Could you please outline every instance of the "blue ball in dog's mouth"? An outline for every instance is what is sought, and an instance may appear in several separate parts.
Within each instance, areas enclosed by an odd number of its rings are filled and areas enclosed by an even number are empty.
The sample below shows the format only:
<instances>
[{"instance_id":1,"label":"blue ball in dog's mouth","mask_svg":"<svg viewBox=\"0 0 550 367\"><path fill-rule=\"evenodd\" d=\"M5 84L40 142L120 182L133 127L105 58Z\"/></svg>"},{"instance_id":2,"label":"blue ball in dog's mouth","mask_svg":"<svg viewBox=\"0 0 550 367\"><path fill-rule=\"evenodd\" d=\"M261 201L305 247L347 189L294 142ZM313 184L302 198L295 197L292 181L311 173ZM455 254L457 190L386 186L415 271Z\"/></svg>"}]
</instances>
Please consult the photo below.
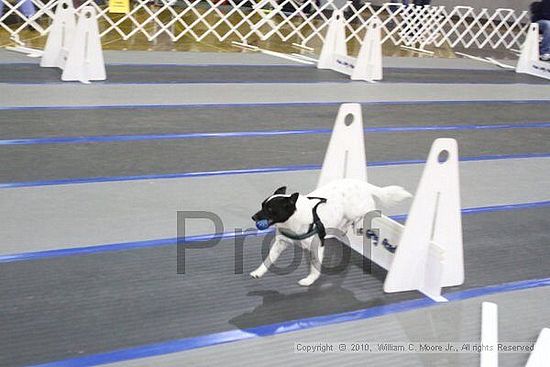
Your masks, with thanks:
<instances>
[{"instance_id":1,"label":"blue ball in dog's mouth","mask_svg":"<svg viewBox=\"0 0 550 367\"><path fill-rule=\"evenodd\" d=\"M264 219L256 221L256 225L257 229L262 230L264 230L268 228L269 226L269 221L267 219Z\"/></svg>"}]
</instances>

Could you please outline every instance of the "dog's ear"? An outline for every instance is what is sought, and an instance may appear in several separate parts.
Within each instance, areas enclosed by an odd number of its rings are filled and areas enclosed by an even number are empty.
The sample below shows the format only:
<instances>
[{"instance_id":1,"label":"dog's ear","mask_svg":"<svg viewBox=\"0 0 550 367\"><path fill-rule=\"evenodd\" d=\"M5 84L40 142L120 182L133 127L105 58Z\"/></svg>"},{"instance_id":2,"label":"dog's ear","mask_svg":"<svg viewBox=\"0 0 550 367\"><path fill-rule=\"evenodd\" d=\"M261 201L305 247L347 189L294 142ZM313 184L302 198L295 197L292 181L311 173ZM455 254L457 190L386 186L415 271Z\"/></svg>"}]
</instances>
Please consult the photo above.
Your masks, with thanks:
<instances>
[{"instance_id":1,"label":"dog's ear","mask_svg":"<svg viewBox=\"0 0 550 367\"><path fill-rule=\"evenodd\" d=\"M297 200L298 200L299 194L298 192L294 193L290 196L290 201L293 205L296 204Z\"/></svg>"},{"instance_id":2,"label":"dog's ear","mask_svg":"<svg viewBox=\"0 0 550 367\"><path fill-rule=\"evenodd\" d=\"M279 188L274 192L274 195L282 195L286 194L286 190L287 188L288 187L284 186Z\"/></svg>"}]
</instances>

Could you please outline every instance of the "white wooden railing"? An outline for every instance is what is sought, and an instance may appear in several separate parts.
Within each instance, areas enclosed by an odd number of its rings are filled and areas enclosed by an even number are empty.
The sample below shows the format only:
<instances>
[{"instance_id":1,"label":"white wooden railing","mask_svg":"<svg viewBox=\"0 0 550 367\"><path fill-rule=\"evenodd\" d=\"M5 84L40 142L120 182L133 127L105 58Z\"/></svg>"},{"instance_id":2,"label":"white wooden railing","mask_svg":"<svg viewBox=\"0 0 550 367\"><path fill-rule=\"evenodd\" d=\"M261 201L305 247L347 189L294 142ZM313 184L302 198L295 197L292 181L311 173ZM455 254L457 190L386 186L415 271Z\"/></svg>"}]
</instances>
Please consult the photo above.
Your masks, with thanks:
<instances>
[{"instance_id":1,"label":"white wooden railing","mask_svg":"<svg viewBox=\"0 0 550 367\"><path fill-rule=\"evenodd\" d=\"M230 42L255 43L265 41L291 42L304 47L318 47L323 43L330 12L338 7L333 0L327 0L316 6L315 1L281 0L260 0L256 2L248 0L227 0L219 3L208 0L137 0L132 2L130 13L117 15L110 14L105 3L100 5L92 0L85 0L79 6L92 5L97 9L101 37L128 39L139 34L143 35L150 43L163 36L174 42L186 37L198 41L212 40L216 42ZM383 23L383 41L399 46L412 46L423 48L430 46L440 47L446 45L452 48L495 48L516 49L523 43L529 24L528 11L520 12L510 9L498 9L494 11L461 6L452 8L433 6L419 7L388 3L380 7L367 3L356 6L349 2L342 5L347 17L347 42L361 42L369 18L374 15L380 17ZM3 13L0 17L0 32L6 32L14 42L23 45L25 32L29 28L43 35L47 34L58 0L0 0L4 4ZM32 15L28 7L36 11Z\"/></svg>"}]
</instances>

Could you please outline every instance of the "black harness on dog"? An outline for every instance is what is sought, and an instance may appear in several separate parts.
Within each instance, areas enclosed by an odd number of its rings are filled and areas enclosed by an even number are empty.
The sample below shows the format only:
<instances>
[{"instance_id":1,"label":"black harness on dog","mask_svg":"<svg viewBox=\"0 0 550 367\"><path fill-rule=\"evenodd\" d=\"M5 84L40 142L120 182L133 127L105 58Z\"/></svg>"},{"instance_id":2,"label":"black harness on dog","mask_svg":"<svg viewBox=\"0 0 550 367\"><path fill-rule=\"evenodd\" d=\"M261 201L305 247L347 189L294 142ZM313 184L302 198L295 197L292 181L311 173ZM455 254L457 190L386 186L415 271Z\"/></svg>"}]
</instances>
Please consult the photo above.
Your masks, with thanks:
<instances>
[{"instance_id":1,"label":"black harness on dog","mask_svg":"<svg viewBox=\"0 0 550 367\"><path fill-rule=\"evenodd\" d=\"M279 230L281 234L293 240L303 240L307 238L311 237L317 234L321 242L321 246L324 246L324 241L326 234L326 230L324 225L320 219L317 213L317 209L319 205L327 202L327 198L315 197L307 197L308 199L313 200L320 200L312 209L313 223L311 224L307 233L299 235L293 233L287 232L281 229Z\"/></svg>"}]
</instances>

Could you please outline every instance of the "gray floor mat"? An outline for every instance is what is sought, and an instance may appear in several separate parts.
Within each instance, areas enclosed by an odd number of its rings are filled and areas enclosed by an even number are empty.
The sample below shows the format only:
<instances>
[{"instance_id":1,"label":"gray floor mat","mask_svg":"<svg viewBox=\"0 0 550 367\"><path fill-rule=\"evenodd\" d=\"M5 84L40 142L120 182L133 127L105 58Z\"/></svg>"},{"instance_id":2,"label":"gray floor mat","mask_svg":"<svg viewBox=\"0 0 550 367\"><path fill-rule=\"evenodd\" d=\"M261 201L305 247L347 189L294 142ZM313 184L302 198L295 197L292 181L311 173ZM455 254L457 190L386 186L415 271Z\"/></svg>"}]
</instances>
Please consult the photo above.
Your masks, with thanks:
<instances>
[{"instance_id":1,"label":"gray floor mat","mask_svg":"<svg viewBox=\"0 0 550 367\"><path fill-rule=\"evenodd\" d=\"M329 139L329 134L318 135L244 138L208 139L126 142L91 144L69 144L0 146L0 165L4 168L0 174L0 182L15 182L72 178L161 174L297 165L321 165ZM461 158L488 155L500 155L550 152L550 129L522 129L518 130L477 131L462 131L378 134L366 138L368 162L415 160L425 160L433 140L442 137L452 137L457 139Z\"/></svg>"},{"instance_id":2,"label":"gray floor mat","mask_svg":"<svg viewBox=\"0 0 550 367\"><path fill-rule=\"evenodd\" d=\"M264 366L328 366L351 367L368 365L373 366L423 367L430 366L461 367L479 365L480 354L473 349L473 345L479 345L481 338L481 302L485 301L498 303L499 325L498 336L500 342L510 342L514 344L534 342L543 326L550 324L550 315L546 311L550 302L550 286L540 288L520 290L478 297L471 299L404 312L320 327L262 338L255 338L177 353L166 354L146 359L127 360L107 365L107 367L141 367L145 366L166 367L181 366L208 367L218 365L229 366L257 365ZM295 344L331 342L336 347L343 342L354 342L356 348L365 342L370 342L373 351L381 344L420 342L434 343L439 342L446 346L447 342L457 343L460 353L367 353L360 349L356 352L332 353L295 353ZM499 367L514 367L525 366L529 357L529 351L510 353L499 353ZM470 346L469 350L461 348L466 342Z\"/></svg>"},{"instance_id":3,"label":"gray floor mat","mask_svg":"<svg viewBox=\"0 0 550 367\"><path fill-rule=\"evenodd\" d=\"M314 67L296 66L229 66L197 65L193 66L165 65L107 65L107 79L104 83L208 83L302 83L331 82L348 83L352 81L347 76L330 70L319 70ZM506 70L485 70L384 68L384 83L461 83L484 84L512 84L516 83L533 84L548 84L547 80ZM27 83L31 84L54 83L61 83L61 70L54 68L40 68L36 65L21 63L23 64L0 64L0 83Z\"/></svg>"},{"instance_id":4,"label":"gray floor mat","mask_svg":"<svg viewBox=\"0 0 550 367\"><path fill-rule=\"evenodd\" d=\"M361 309L406 299L419 298L419 293L386 294L382 292L383 271L374 267L372 274L364 274L360 260L354 257L352 263L337 273L323 276L317 285L308 289L301 288L296 283L307 271L305 262L295 271L286 275L267 274L262 280L249 279L247 273L259 265L262 239L249 237L243 247L243 274L235 274L235 244L226 240L212 248L202 244L186 251L186 275L176 275L176 252L174 246L0 264L1 281L0 318L0 364L14 366L51 361L143 344L228 330L246 328L283 321ZM550 251L548 232L550 207L469 215L464 217L466 283L456 290L520 280L548 277ZM331 246L327 256L330 265L337 265L342 256L339 246ZM278 263L282 268L292 261L293 251L288 249Z\"/></svg>"},{"instance_id":5,"label":"gray floor mat","mask_svg":"<svg viewBox=\"0 0 550 367\"><path fill-rule=\"evenodd\" d=\"M8 110L0 112L0 139L9 139L67 136L82 136L140 134L159 134L205 132L251 131L311 129L331 129L338 110L338 104L323 105L222 107L139 108L111 109ZM397 104L363 105L364 127L383 126L404 126L486 124L535 122L550 122L550 103L518 103L504 102L466 103L413 104L409 103Z\"/></svg>"}]
</instances>

